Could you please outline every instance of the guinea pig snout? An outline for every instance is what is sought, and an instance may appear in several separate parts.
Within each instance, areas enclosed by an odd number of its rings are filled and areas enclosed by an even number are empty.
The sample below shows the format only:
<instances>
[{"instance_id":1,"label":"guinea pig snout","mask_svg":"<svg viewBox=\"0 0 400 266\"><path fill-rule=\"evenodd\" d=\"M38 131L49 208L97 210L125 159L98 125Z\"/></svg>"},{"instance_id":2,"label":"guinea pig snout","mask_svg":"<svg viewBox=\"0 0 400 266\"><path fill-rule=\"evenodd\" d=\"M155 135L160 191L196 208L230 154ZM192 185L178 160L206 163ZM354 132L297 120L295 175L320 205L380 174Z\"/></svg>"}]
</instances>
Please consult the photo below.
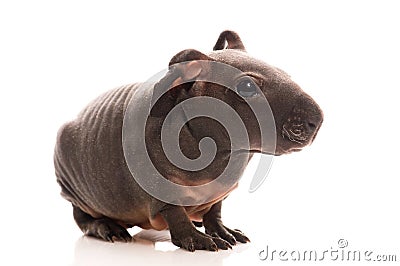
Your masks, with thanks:
<instances>
[{"instance_id":1,"label":"guinea pig snout","mask_svg":"<svg viewBox=\"0 0 400 266\"><path fill-rule=\"evenodd\" d=\"M287 139L292 142L305 146L312 143L315 138L323 120L323 114L319 107L315 104L310 107L305 108L300 105L294 107L290 113L282 123L282 137Z\"/></svg>"}]
</instances>

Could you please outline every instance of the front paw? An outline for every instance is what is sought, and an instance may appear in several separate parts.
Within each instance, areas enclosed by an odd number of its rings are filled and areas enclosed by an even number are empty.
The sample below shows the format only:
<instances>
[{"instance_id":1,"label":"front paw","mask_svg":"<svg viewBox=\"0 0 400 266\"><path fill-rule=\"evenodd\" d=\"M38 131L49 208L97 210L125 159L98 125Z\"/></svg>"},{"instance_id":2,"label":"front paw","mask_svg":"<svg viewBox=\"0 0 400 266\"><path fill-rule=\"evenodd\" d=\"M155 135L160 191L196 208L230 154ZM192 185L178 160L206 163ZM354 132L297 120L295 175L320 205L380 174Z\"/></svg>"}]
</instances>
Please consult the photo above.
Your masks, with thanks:
<instances>
[{"instance_id":1,"label":"front paw","mask_svg":"<svg viewBox=\"0 0 400 266\"><path fill-rule=\"evenodd\" d=\"M239 230L237 229L231 229L225 226L223 227L238 241L242 243L245 243L250 242L250 239Z\"/></svg>"},{"instance_id":2,"label":"front paw","mask_svg":"<svg viewBox=\"0 0 400 266\"><path fill-rule=\"evenodd\" d=\"M227 250L228 248L232 248L230 244L226 241L218 237L212 237L202 233L193 228L190 232L184 234L176 235L171 235L171 239L174 244L189 251L193 252L196 250L200 250L217 251L218 249Z\"/></svg>"},{"instance_id":3,"label":"front paw","mask_svg":"<svg viewBox=\"0 0 400 266\"><path fill-rule=\"evenodd\" d=\"M245 243L250 242L249 238L243 234L240 230L236 229L231 229L223 225L222 222L216 222L212 224L205 224L205 230L207 234L213 237L217 237L223 239L228 242L232 245L235 245L237 241L243 243Z\"/></svg>"}]
</instances>

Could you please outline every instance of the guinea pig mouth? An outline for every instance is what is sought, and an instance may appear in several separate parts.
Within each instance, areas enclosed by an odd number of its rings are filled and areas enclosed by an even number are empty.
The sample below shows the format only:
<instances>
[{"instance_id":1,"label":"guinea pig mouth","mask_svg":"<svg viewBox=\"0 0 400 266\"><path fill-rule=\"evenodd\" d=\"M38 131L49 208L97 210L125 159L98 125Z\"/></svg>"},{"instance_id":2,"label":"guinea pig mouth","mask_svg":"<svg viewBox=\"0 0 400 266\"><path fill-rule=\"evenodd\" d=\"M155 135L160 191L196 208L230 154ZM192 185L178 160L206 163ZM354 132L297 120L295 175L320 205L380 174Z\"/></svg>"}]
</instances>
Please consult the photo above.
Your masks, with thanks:
<instances>
[{"instance_id":1,"label":"guinea pig mouth","mask_svg":"<svg viewBox=\"0 0 400 266\"><path fill-rule=\"evenodd\" d=\"M252 154L257 153L267 155L275 155L275 153L273 152L265 151L258 149L240 149L236 150L232 150L231 153L234 154L238 154L245 153Z\"/></svg>"}]
</instances>

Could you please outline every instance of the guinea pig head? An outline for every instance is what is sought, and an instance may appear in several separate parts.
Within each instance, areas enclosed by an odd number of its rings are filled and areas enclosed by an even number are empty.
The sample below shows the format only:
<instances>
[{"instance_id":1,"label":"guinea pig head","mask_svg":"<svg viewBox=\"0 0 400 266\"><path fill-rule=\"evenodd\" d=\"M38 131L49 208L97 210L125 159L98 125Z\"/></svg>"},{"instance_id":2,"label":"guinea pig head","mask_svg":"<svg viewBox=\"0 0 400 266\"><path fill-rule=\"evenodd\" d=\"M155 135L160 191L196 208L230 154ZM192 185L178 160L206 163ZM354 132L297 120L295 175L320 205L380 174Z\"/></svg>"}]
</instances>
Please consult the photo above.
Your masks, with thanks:
<instances>
[{"instance_id":1,"label":"guinea pig head","mask_svg":"<svg viewBox=\"0 0 400 266\"><path fill-rule=\"evenodd\" d=\"M273 113L276 131L276 146L273 155L280 155L300 150L313 142L323 121L323 112L317 103L295 83L287 73L280 69L248 55L239 37L235 32L229 31L224 31L220 36L214 48L214 52L209 55L213 59L230 65L242 71L248 79L239 79L235 87L238 94L250 101L255 101L259 98L265 97ZM262 138L254 137L252 151L266 153L270 153L270 151L257 142ZM250 120L250 127L256 127L255 120ZM262 94L256 92L261 89Z\"/></svg>"},{"instance_id":2,"label":"guinea pig head","mask_svg":"<svg viewBox=\"0 0 400 266\"><path fill-rule=\"evenodd\" d=\"M206 165L207 158L203 163L199 158L206 154L214 159L202 171L198 171L201 167L187 170L195 184L205 182L205 176L209 177L218 176L227 164L225 159L235 152L247 154L260 153L279 155L297 151L312 143L323 121L323 114L318 104L295 83L285 72L262 61L249 56L239 36L231 31L223 31L219 37L214 47L214 51L208 54L204 54L196 50L190 49L179 52L171 60L169 64L169 70L165 75L154 87L154 101L150 116L154 118L159 118L159 127L178 120L182 124L176 132L178 140L171 149L179 149L185 157L193 161L198 160L200 165ZM261 105L267 110L266 115L258 113L256 109ZM158 140L154 139L150 144L159 147L165 147L164 143L157 144ZM203 173L196 178L195 171ZM267 130L263 130L264 124L268 124ZM162 132L152 126L151 130ZM175 167L166 167L171 170ZM172 176L178 176L177 172Z\"/></svg>"}]
</instances>

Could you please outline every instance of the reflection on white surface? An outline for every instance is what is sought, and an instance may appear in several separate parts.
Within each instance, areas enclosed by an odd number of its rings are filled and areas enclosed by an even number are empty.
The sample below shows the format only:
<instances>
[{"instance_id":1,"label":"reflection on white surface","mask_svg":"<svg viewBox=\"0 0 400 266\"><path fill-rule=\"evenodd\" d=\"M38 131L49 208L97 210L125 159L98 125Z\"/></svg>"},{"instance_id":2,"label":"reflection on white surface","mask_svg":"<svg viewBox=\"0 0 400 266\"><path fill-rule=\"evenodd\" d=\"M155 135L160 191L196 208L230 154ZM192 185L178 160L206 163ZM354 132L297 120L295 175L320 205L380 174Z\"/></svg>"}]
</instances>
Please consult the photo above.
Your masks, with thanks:
<instances>
[{"instance_id":1,"label":"reflection on white surface","mask_svg":"<svg viewBox=\"0 0 400 266\"><path fill-rule=\"evenodd\" d=\"M89 237L80 237L77 241L75 247L74 260L72 265L76 266L99 265L157 265L179 265L183 264L198 265L223 265L225 259L238 253L242 253L248 250L249 244L238 244L231 250L214 252L204 251L196 251L192 253L177 247L170 242L169 231L162 231L144 230L134 235L134 241L130 243L109 243Z\"/></svg>"}]
</instances>

